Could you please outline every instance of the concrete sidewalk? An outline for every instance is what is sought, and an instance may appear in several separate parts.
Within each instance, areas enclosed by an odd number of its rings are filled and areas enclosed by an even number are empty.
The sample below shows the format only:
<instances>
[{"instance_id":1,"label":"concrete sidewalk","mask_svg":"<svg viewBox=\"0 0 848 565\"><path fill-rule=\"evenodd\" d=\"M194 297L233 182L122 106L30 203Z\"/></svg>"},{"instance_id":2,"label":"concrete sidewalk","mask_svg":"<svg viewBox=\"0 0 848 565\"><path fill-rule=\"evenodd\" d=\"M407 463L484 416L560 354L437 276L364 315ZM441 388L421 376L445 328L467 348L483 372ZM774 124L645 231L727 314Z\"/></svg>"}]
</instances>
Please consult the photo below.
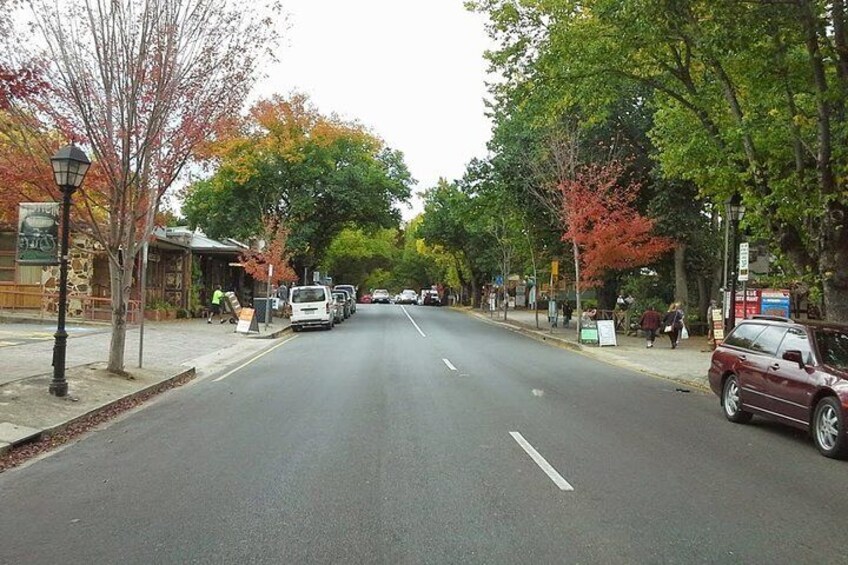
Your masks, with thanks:
<instances>
[{"instance_id":1,"label":"concrete sidewalk","mask_svg":"<svg viewBox=\"0 0 848 565\"><path fill-rule=\"evenodd\" d=\"M668 336L659 335L653 348L647 349L645 338L616 334L617 346L602 347L577 343L576 317L563 329L561 316L558 327L551 329L545 312L539 311L539 328L537 330L535 312L526 310L509 310L505 321L503 311L491 313L478 310L462 309L466 312L483 320L505 326L539 340L551 341L557 345L571 349L610 364L676 381L687 386L709 391L707 376L711 355L709 344L704 336L694 336L687 340L682 340L679 347L672 351Z\"/></svg>"},{"instance_id":2,"label":"concrete sidewalk","mask_svg":"<svg viewBox=\"0 0 848 565\"><path fill-rule=\"evenodd\" d=\"M258 324L262 333L247 335L234 333L235 325L212 323L199 319L145 323L143 367L138 369L140 330L136 325L128 329L125 352L125 376L112 375L105 370L111 338L111 326L80 324L72 321L68 326L66 373L70 392L64 399L50 396L48 388L52 375L53 334L56 328L56 320L42 321L39 316L17 313L13 315L5 314L0 322L0 455L11 446L44 433L56 433L74 422L110 408L123 401L144 397L198 374L207 374L243 360L272 345L268 338L277 337L289 329L289 319L275 318L266 332L264 324Z\"/></svg>"}]
</instances>

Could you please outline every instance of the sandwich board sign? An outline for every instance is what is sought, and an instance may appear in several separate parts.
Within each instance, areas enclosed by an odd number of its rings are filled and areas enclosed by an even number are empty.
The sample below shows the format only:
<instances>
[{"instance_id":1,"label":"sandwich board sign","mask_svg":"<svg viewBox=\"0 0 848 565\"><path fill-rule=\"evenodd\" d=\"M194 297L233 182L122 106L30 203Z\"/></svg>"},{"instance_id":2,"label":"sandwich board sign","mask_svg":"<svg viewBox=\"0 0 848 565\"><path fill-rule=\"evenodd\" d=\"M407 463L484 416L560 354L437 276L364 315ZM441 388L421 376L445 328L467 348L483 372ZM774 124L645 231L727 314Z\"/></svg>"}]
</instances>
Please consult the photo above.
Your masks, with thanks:
<instances>
[{"instance_id":1,"label":"sandwich board sign","mask_svg":"<svg viewBox=\"0 0 848 565\"><path fill-rule=\"evenodd\" d=\"M252 308L241 308L238 319L236 330L237 333L242 333L246 334L251 333L260 333L258 323L255 314L255 310Z\"/></svg>"},{"instance_id":2,"label":"sandwich board sign","mask_svg":"<svg viewBox=\"0 0 848 565\"><path fill-rule=\"evenodd\" d=\"M617 341L615 331L614 320L597 320L598 342L599 346L611 345L612 346L617 346Z\"/></svg>"}]
</instances>

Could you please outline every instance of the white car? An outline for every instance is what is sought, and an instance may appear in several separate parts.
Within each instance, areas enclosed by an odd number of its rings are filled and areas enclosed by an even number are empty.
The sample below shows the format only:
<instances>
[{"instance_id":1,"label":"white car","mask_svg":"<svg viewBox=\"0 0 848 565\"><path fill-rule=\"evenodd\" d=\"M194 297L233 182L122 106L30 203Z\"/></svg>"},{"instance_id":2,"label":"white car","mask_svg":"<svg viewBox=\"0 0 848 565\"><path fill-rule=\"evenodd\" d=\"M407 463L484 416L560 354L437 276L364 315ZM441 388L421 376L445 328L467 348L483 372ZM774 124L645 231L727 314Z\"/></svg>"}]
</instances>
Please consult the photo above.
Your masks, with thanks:
<instances>
[{"instance_id":1,"label":"white car","mask_svg":"<svg viewBox=\"0 0 848 565\"><path fill-rule=\"evenodd\" d=\"M409 289L405 289L398 296L395 301L398 304L417 304L417 293L413 290Z\"/></svg>"},{"instance_id":2,"label":"white car","mask_svg":"<svg viewBox=\"0 0 848 565\"><path fill-rule=\"evenodd\" d=\"M329 287L315 285L313 286L305 286L293 287L290 293L291 315L291 322L292 330L297 332L306 327L323 327L327 329L333 329L336 312L335 302Z\"/></svg>"},{"instance_id":3,"label":"white car","mask_svg":"<svg viewBox=\"0 0 848 565\"><path fill-rule=\"evenodd\" d=\"M372 294L372 303L383 303L387 304L391 303L391 298L387 290L383 289L375 289Z\"/></svg>"}]
</instances>

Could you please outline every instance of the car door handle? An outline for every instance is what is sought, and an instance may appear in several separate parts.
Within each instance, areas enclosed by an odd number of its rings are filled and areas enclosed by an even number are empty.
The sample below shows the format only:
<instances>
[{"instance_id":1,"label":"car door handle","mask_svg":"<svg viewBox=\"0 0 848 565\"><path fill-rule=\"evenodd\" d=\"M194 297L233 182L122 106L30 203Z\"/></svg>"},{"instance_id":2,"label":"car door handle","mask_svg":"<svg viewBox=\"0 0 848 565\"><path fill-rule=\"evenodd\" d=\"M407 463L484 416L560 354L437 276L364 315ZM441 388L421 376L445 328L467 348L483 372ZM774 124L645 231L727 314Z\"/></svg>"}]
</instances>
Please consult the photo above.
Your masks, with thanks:
<instances>
[{"instance_id":1,"label":"car door handle","mask_svg":"<svg viewBox=\"0 0 848 565\"><path fill-rule=\"evenodd\" d=\"M774 363L769 367L774 370L779 370L780 366L780 364L778 363Z\"/></svg>"},{"instance_id":2,"label":"car door handle","mask_svg":"<svg viewBox=\"0 0 848 565\"><path fill-rule=\"evenodd\" d=\"M740 355L739 358L741 361L745 361L747 358L747 356L745 355Z\"/></svg>"}]
</instances>

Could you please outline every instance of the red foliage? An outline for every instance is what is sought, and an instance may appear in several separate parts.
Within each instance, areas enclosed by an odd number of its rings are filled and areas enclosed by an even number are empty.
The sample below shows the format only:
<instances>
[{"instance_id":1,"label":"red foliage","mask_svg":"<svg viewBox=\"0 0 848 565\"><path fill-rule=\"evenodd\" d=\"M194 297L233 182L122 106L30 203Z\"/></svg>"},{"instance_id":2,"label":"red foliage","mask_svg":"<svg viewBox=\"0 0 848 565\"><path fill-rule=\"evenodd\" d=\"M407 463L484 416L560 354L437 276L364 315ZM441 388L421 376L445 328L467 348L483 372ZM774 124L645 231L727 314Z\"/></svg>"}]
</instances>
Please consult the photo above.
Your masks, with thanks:
<instances>
[{"instance_id":1,"label":"red foliage","mask_svg":"<svg viewBox=\"0 0 848 565\"><path fill-rule=\"evenodd\" d=\"M8 109L14 99L18 99L25 98L45 89L46 84L42 79L38 70L33 67L27 68L14 68L0 63L0 109Z\"/></svg>"},{"instance_id":2,"label":"red foliage","mask_svg":"<svg viewBox=\"0 0 848 565\"><path fill-rule=\"evenodd\" d=\"M14 227L17 221L18 204L22 202L42 202L61 201L62 197L53 177L50 158L67 141L59 135L44 132L36 120L21 112L0 112L0 130L3 134L0 138L0 227ZM106 179L100 164L95 161L90 168L82 188L73 196L71 221L75 229L90 230L92 218L102 220L105 214L91 214L86 209L94 202L104 201Z\"/></svg>"},{"instance_id":3,"label":"red foliage","mask_svg":"<svg viewBox=\"0 0 848 565\"><path fill-rule=\"evenodd\" d=\"M636 268L650 264L674 247L673 239L652 234L655 221L641 215L633 206L641 188L638 183L632 182L625 186L618 184L623 172L623 166L617 162L604 165L590 165L580 168L574 178L561 183L559 187L563 196L563 219L568 227L561 239L574 243L578 247L581 265L581 282L585 289L599 284L605 272Z\"/></svg>"},{"instance_id":4,"label":"red foliage","mask_svg":"<svg viewBox=\"0 0 848 565\"><path fill-rule=\"evenodd\" d=\"M240 260L248 274L258 281L268 282L268 264L273 265L273 275L271 281L272 285L282 282L293 282L297 280L297 276L290 264L291 255L287 248L288 230L281 224L273 220L265 220L265 226L267 246L261 251L250 250L241 254Z\"/></svg>"}]
</instances>

